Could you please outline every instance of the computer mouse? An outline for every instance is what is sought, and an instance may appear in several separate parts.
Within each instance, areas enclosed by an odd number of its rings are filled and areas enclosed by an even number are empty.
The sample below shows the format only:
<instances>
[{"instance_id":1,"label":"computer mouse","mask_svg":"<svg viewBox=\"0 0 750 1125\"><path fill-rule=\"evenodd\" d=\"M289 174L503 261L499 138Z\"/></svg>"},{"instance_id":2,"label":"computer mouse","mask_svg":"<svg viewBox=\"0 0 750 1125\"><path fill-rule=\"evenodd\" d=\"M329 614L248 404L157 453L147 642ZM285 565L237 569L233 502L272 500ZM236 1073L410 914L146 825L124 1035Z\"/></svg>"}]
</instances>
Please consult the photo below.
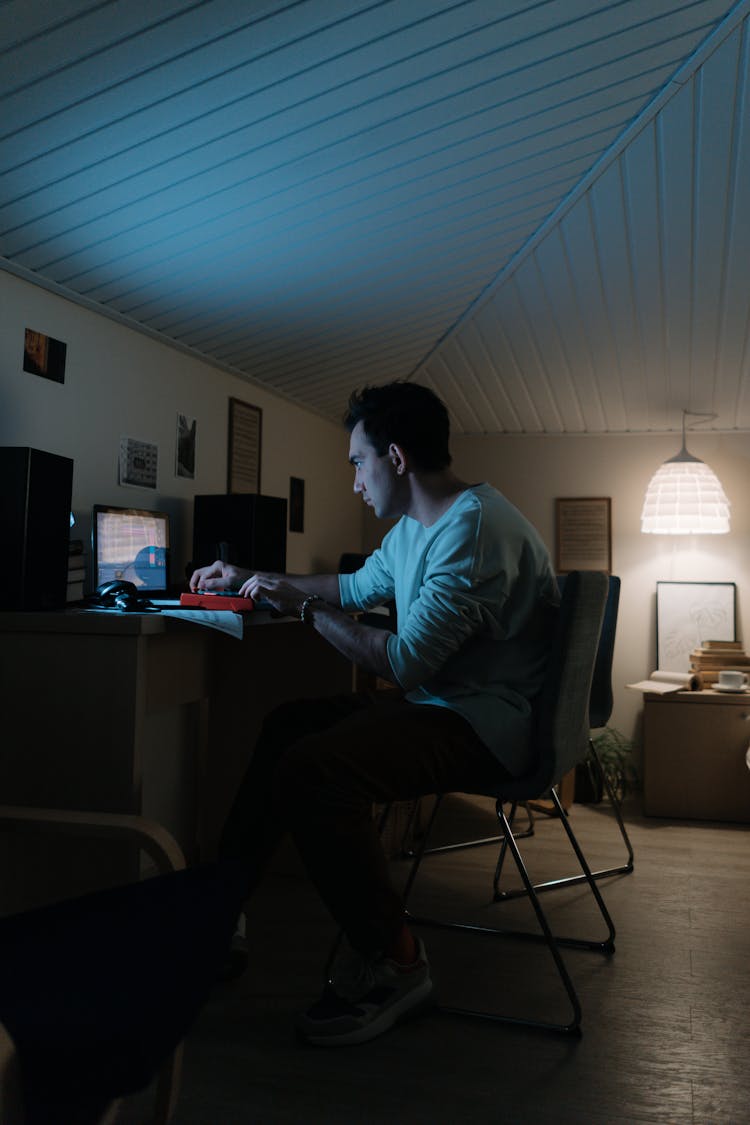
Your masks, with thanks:
<instances>
[{"instance_id":1,"label":"computer mouse","mask_svg":"<svg viewBox=\"0 0 750 1125\"><path fill-rule=\"evenodd\" d=\"M113 606L124 612L137 612L152 608L150 602L145 598L135 593L124 592L114 595Z\"/></svg>"},{"instance_id":2,"label":"computer mouse","mask_svg":"<svg viewBox=\"0 0 750 1125\"><path fill-rule=\"evenodd\" d=\"M124 580L111 580L98 586L95 592L95 597L103 599L112 599L105 604L113 604L116 597L122 595L127 595L138 596L138 590L134 583Z\"/></svg>"},{"instance_id":3,"label":"computer mouse","mask_svg":"<svg viewBox=\"0 0 750 1125\"><path fill-rule=\"evenodd\" d=\"M91 599L89 604L105 608L116 608L123 612L139 612L153 608L147 598L140 594L135 584L125 580L111 580L100 585Z\"/></svg>"}]
</instances>

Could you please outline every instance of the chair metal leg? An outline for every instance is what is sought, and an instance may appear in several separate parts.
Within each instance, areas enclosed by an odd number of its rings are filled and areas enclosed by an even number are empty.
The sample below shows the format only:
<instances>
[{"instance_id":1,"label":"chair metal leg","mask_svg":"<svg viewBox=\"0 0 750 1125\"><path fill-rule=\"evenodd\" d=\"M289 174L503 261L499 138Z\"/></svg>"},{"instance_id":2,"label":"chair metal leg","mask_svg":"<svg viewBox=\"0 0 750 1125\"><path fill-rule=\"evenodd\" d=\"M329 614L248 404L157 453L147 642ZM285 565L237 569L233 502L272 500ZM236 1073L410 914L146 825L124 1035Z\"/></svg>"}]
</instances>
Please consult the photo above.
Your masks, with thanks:
<instances>
[{"instance_id":1,"label":"chair metal leg","mask_svg":"<svg viewBox=\"0 0 750 1125\"><path fill-rule=\"evenodd\" d=\"M567 815L553 789L554 813L562 822L583 871L583 879L587 881L607 927L607 939L597 941L555 935L549 924L519 849L511 825L518 804L512 803L510 815L506 816L502 801L496 801L496 814L501 825L504 848L510 850L539 924L540 933L445 920L414 914L406 908L424 856L432 852L426 846L444 795L438 795L420 844L415 854L402 894L407 917L414 924L469 932L490 936L532 940L544 943L549 951L570 1004L571 1016L567 1022L539 1020L456 1006L439 1005L437 1010L450 1014L480 1018L488 1021L532 1028L579 1036L582 1013L578 994L562 957L561 946L598 951L608 954L614 953L615 928L589 866L569 825ZM326 962L326 979L330 980L333 963L342 937L340 932ZM389 803L385 806L379 819L379 832L383 831L392 807Z\"/></svg>"},{"instance_id":2,"label":"chair metal leg","mask_svg":"<svg viewBox=\"0 0 750 1125\"><path fill-rule=\"evenodd\" d=\"M634 866L634 852L622 817L620 804L614 792L596 751L593 741L589 740L590 753L600 773L604 787L613 809L623 841L627 849L628 859L625 864L614 868L600 870L593 873L595 878L599 878L615 874L623 874L632 873Z\"/></svg>"},{"instance_id":3,"label":"chair metal leg","mask_svg":"<svg viewBox=\"0 0 750 1125\"><path fill-rule=\"evenodd\" d=\"M496 1022L527 1026L569 1034L580 1034L581 1008L578 996L560 951L561 946L588 949L610 954L614 952L615 928L586 860L570 827L557 794L553 791L555 814L562 820L571 843L607 928L607 938L597 941L560 936L553 934L543 910L514 836L511 820L515 812L514 805L508 818L499 800L496 805L496 813L503 829L503 840L512 855L539 924L541 933L514 930L437 919L409 913L409 918L413 923L448 929L455 929L492 936L530 939L544 942L553 958L560 979L571 1005L571 1019L565 1023L537 1020L472 1009L444 1006L439 1009L450 1013L474 1016ZM404 892L405 904L412 890L423 856L428 853L425 844L437 810L436 806L422 844L415 858Z\"/></svg>"},{"instance_id":4,"label":"chair metal leg","mask_svg":"<svg viewBox=\"0 0 750 1125\"><path fill-rule=\"evenodd\" d=\"M627 860L623 865L592 870L593 879L601 879L620 874L630 874L634 868L634 852L623 820L619 803L599 759L592 741L589 741L591 755L611 804L628 856ZM535 884L535 889L538 893L567 886L579 885L587 880L585 874L576 874ZM522 889L500 890L499 883L502 867L503 851L501 845L501 855L498 860L493 886L495 901L503 901L523 896L526 892Z\"/></svg>"},{"instance_id":5,"label":"chair metal leg","mask_svg":"<svg viewBox=\"0 0 750 1125\"><path fill-rule=\"evenodd\" d=\"M504 836L499 837L500 843L500 848L493 878L493 883L494 901L500 901L498 894L498 887L508 848L507 838ZM517 810L517 802L513 802L511 805L510 814L507 818L512 830ZM527 807L530 817L534 814ZM516 838L520 838L516 832ZM525 893L525 891L517 894Z\"/></svg>"},{"instance_id":6,"label":"chair metal leg","mask_svg":"<svg viewBox=\"0 0 750 1125\"><path fill-rule=\"evenodd\" d=\"M562 943L575 945L610 954L614 952L615 927L596 882L593 874L571 827L569 818L562 806L554 788L551 795L557 809L558 815L583 871L583 877L589 886L608 930L608 936L606 940L594 942L587 940L582 942L578 939L557 939Z\"/></svg>"},{"instance_id":7,"label":"chair metal leg","mask_svg":"<svg viewBox=\"0 0 750 1125\"><path fill-rule=\"evenodd\" d=\"M571 1005L571 1018L565 1023L537 1020L474 1009L451 1006L439 1006L438 1010L451 1014L464 1015L517 1026L525 1026L580 1036L581 1008L579 998L561 955L558 942L551 930L534 889L501 802L497 802L496 811L502 826L504 835L525 885L542 932L536 936L546 944L553 959L559 976ZM527 936L491 927L455 922L409 914L410 920L416 924L448 929L453 929L493 936ZM427 850L423 847L415 859L404 894L405 902L412 888L422 859Z\"/></svg>"},{"instance_id":8,"label":"chair metal leg","mask_svg":"<svg viewBox=\"0 0 750 1125\"><path fill-rule=\"evenodd\" d=\"M551 793L554 806L551 814L561 821L582 870L581 881L588 883L607 930L607 936L601 939L583 938L555 935L557 945L573 948L583 949L610 954L614 952L615 927L587 861L574 834L556 791L552 789ZM512 831L513 808L509 818L505 814L501 802L497 802L496 813L505 831L504 840L506 848L510 848L517 866L521 855L516 856L517 848L510 843L516 839ZM485 932L529 940L540 940L542 936L534 932L514 930L498 927L490 927ZM423 855L427 854L426 847L416 858L403 892L404 902L407 902ZM478 929L472 925L447 923L452 928ZM524 873L526 869L524 864L524 872L520 872L525 887L518 894L528 895ZM437 811L437 805L427 831L431 826ZM535 897L538 889L532 884Z\"/></svg>"},{"instance_id":9,"label":"chair metal leg","mask_svg":"<svg viewBox=\"0 0 750 1125\"><path fill-rule=\"evenodd\" d=\"M423 854L429 855L457 851L490 844L501 843L504 838L501 834L427 848ZM401 852L402 858L414 859L417 853L414 847L407 842L413 839L412 832L419 806L417 801L409 818L404 832ZM516 839L524 839L535 835L535 821L534 814L530 806L524 802L523 806L528 818L527 827L521 831L515 830Z\"/></svg>"}]
</instances>

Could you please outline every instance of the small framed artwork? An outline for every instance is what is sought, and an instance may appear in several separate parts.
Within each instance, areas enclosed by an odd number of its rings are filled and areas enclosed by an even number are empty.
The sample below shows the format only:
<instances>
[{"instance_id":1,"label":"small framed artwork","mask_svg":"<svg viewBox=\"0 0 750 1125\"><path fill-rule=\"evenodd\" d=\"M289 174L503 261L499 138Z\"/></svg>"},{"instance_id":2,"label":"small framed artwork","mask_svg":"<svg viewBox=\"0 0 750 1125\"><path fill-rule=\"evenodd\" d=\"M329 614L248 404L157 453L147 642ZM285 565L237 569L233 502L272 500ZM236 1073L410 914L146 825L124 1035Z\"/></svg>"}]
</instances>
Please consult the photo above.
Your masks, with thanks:
<instances>
[{"instance_id":1,"label":"small framed artwork","mask_svg":"<svg viewBox=\"0 0 750 1125\"><path fill-rule=\"evenodd\" d=\"M64 383L67 344L63 342L39 332L26 328L24 338L23 370L28 373L35 374L59 383Z\"/></svg>"},{"instance_id":2,"label":"small framed artwork","mask_svg":"<svg viewBox=\"0 0 750 1125\"><path fill-rule=\"evenodd\" d=\"M612 559L611 530L611 498L560 498L556 499L556 568L558 573L563 574L576 570L611 572Z\"/></svg>"},{"instance_id":3,"label":"small framed artwork","mask_svg":"<svg viewBox=\"0 0 750 1125\"><path fill-rule=\"evenodd\" d=\"M118 465L118 482L120 486L143 488L155 490L157 486L158 458L158 446L153 443L121 435L120 441Z\"/></svg>"},{"instance_id":4,"label":"small framed artwork","mask_svg":"<svg viewBox=\"0 0 750 1125\"><path fill-rule=\"evenodd\" d=\"M261 409L236 398L229 398L228 469L227 492L232 493L260 493L261 439L262 415Z\"/></svg>"},{"instance_id":5,"label":"small framed artwork","mask_svg":"<svg viewBox=\"0 0 750 1125\"><path fill-rule=\"evenodd\" d=\"M690 653L707 640L735 641L736 585L731 583L657 581L657 666L658 670L688 672L690 668Z\"/></svg>"},{"instance_id":6,"label":"small framed artwork","mask_svg":"<svg viewBox=\"0 0 750 1125\"><path fill-rule=\"evenodd\" d=\"M177 416L176 441L175 476L191 479L195 479L196 435L197 425L196 419L178 411Z\"/></svg>"}]
</instances>

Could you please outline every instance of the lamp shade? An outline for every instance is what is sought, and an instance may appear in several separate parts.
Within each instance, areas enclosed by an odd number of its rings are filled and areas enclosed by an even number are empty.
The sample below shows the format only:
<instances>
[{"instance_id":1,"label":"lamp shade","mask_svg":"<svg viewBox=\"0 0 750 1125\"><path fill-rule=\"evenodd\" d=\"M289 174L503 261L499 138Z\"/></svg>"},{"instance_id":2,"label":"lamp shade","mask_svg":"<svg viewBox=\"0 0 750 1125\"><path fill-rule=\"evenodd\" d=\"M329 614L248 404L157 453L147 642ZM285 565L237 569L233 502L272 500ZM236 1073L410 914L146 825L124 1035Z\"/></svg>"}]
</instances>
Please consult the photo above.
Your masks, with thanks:
<instances>
[{"instance_id":1,"label":"lamp shade","mask_svg":"<svg viewBox=\"0 0 750 1125\"><path fill-rule=\"evenodd\" d=\"M641 515L641 530L645 533L680 535L685 534L721 534L730 531L730 504L716 475L704 462L688 453L683 445L681 453L663 464L652 477L647 490Z\"/></svg>"}]
</instances>

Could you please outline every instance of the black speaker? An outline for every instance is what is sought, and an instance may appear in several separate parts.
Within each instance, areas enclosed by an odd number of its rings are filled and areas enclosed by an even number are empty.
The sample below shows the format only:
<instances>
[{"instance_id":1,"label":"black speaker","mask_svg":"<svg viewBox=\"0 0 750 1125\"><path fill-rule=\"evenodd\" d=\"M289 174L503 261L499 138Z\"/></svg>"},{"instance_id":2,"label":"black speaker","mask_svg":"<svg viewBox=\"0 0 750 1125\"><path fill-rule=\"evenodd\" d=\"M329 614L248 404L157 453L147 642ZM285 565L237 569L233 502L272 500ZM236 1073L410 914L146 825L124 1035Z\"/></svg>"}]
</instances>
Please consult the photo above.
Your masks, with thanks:
<instances>
[{"instance_id":1,"label":"black speaker","mask_svg":"<svg viewBox=\"0 0 750 1125\"><path fill-rule=\"evenodd\" d=\"M218 559L255 571L268 571L283 573L286 567L287 500L283 498L241 493L237 494L199 495L194 496L193 548L193 566L197 568L208 565Z\"/></svg>"},{"instance_id":2,"label":"black speaker","mask_svg":"<svg viewBox=\"0 0 750 1125\"><path fill-rule=\"evenodd\" d=\"M0 552L0 609L32 609L45 610L63 608L66 602L73 467L73 461L65 457L26 447L0 447L0 524L3 536L3 546Z\"/></svg>"}]
</instances>

